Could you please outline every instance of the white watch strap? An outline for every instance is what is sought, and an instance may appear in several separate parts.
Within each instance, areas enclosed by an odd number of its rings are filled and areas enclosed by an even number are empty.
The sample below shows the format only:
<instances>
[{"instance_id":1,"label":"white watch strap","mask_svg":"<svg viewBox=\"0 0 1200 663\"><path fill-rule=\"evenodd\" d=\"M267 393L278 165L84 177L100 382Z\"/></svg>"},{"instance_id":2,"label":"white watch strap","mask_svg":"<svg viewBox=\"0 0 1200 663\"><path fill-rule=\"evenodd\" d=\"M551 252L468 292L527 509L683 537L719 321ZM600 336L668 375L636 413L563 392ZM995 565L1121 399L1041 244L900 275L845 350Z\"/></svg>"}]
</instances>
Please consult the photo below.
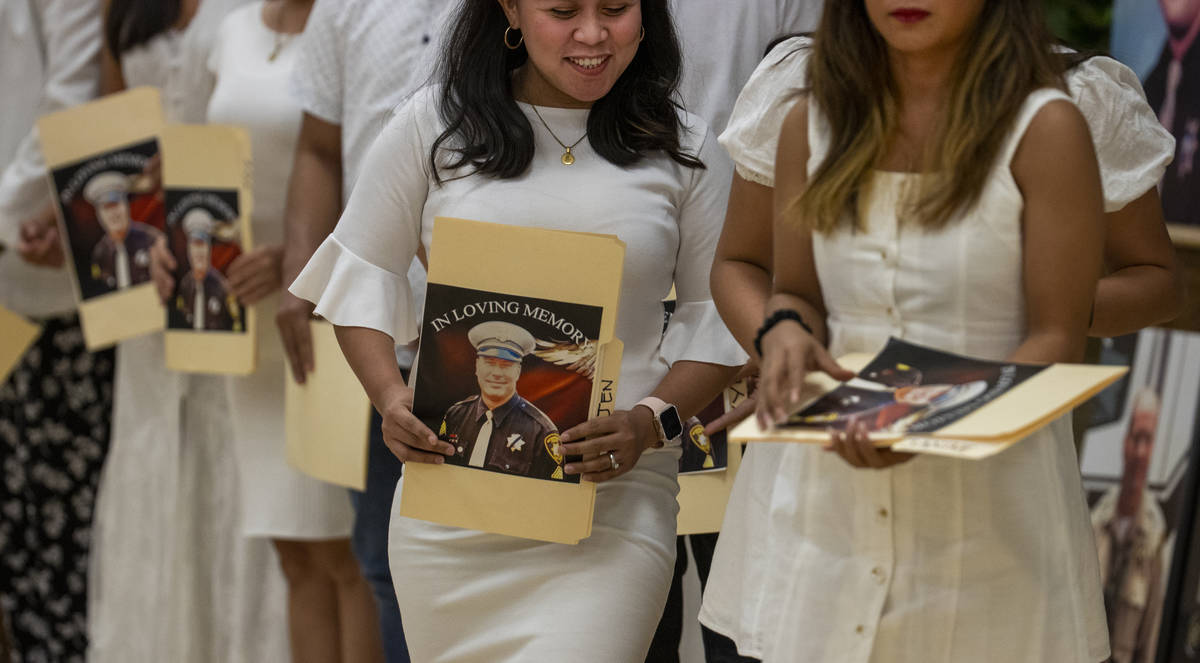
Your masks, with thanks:
<instances>
[{"instance_id":1,"label":"white watch strap","mask_svg":"<svg viewBox=\"0 0 1200 663\"><path fill-rule=\"evenodd\" d=\"M653 423L655 431L658 436L660 444L667 447L674 447L679 446L681 442L679 437L667 439L665 435L660 418L663 412L672 406L660 398L649 396L636 403L634 407L643 406L651 410L653 417Z\"/></svg>"}]
</instances>

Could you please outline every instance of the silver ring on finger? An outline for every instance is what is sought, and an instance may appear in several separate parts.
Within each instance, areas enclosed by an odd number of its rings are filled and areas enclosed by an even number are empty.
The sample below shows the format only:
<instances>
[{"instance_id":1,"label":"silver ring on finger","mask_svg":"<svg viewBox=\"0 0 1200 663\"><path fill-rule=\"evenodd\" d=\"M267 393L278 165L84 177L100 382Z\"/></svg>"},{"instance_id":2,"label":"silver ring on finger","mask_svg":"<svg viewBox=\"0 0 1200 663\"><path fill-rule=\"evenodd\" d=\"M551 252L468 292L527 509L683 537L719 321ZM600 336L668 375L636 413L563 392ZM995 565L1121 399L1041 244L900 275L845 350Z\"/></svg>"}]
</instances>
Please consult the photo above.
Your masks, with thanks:
<instances>
[{"instance_id":1,"label":"silver ring on finger","mask_svg":"<svg viewBox=\"0 0 1200 663\"><path fill-rule=\"evenodd\" d=\"M608 456L610 460L611 469L614 471L618 470L620 467L620 462L616 461L615 456L613 451L609 451Z\"/></svg>"}]
</instances>

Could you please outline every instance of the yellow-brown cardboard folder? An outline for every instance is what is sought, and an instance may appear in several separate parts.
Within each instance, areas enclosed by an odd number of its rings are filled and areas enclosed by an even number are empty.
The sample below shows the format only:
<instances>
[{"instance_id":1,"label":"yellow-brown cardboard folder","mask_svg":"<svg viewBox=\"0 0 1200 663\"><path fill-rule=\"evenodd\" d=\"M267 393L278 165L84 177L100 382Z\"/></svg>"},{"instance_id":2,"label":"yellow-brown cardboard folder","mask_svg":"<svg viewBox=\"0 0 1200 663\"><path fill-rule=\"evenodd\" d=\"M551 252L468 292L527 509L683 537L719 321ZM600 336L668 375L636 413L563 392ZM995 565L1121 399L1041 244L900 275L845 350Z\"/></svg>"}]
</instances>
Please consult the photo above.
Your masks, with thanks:
<instances>
[{"instance_id":1,"label":"yellow-brown cardboard folder","mask_svg":"<svg viewBox=\"0 0 1200 663\"><path fill-rule=\"evenodd\" d=\"M40 327L5 307L0 307L0 383L5 382L10 374L40 333Z\"/></svg>"},{"instance_id":2,"label":"yellow-brown cardboard folder","mask_svg":"<svg viewBox=\"0 0 1200 663\"><path fill-rule=\"evenodd\" d=\"M117 167L122 159L129 163L130 150L153 145L161 134L165 121L158 90L143 86L39 118L37 124L42 152L48 167L48 178L56 201L55 208L80 315L86 345L89 350L101 349L122 340L162 330L164 326L163 308L152 283L142 282L85 298L81 278L91 278L89 273L80 274L77 266L88 263L88 254L96 244L93 234L85 234L73 216L65 213L64 206L76 205L86 181L72 182L67 173L85 176L93 169L97 175ZM155 185L153 178L138 180ZM111 159L112 167L104 165L105 159ZM91 169L89 162L98 164Z\"/></svg>"},{"instance_id":3,"label":"yellow-brown cardboard folder","mask_svg":"<svg viewBox=\"0 0 1200 663\"><path fill-rule=\"evenodd\" d=\"M896 451L933 454L970 460L977 460L993 456L1025 438L1094 396L1129 372L1126 367L1067 364L1054 364L958 421L934 432L905 436L898 434L871 434L877 446L888 447ZM813 428L779 429L761 429L755 417L750 417L732 430L731 438L739 442L782 442L827 443L830 438L825 431ZM799 410L840 384L823 373L810 373ZM859 371L874 358L870 355L858 353L838 358L839 363L848 370Z\"/></svg>"},{"instance_id":4,"label":"yellow-brown cardboard folder","mask_svg":"<svg viewBox=\"0 0 1200 663\"><path fill-rule=\"evenodd\" d=\"M597 415L610 410L620 370L621 346L614 334L624 262L624 243L612 236L509 226L457 219L437 218L429 258L429 282L477 290L595 306L602 308L598 363L590 411ZM458 527L550 542L574 544L590 535L596 487L588 482L573 484L519 477L450 465L407 464L400 503L400 515Z\"/></svg>"},{"instance_id":5,"label":"yellow-brown cardboard folder","mask_svg":"<svg viewBox=\"0 0 1200 663\"><path fill-rule=\"evenodd\" d=\"M361 385L341 352L332 324L315 320L310 323L313 348L314 370L307 375L305 384L299 385L292 378L289 370L285 376L285 426L287 459L291 465L306 474L320 480L360 491L365 490L371 405Z\"/></svg>"},{"instance_id":6,"label":"yellow-brown cardboard folder","mask_svg":"<svg viewBox=\"0 0 1200 663\"><path fill-rule=\"evenodd\" d=\"M192 208L204 208L203 196L220 192L236 192L236 220L228 220L236 230L242 252L249 252L253 247L251 224L253 213L250 142L245 130L237 127L214 125L173 125L165 128L162 135L163 178L168 200L167 220L169 232L175 232L191 201ZM238 329L227 331L196 331L168 326L165 332L166 365L171 370L199 373L247 375L255 371L258 327L257 309L245 306L245 318ZM170 204L173 199L178 199L178 206Z\"/></svg>"},{"instance_id":7,"label":"yellow-brown cardboard folder","mask_svg":"<svg viewBox=\"0 0 1200 663\"><path fill-rule=\"evenodd\" d=\"M591 535L596 485L587 481L574 484L519 477L448 464L438 465L406 463L404 471L399 515L457 527L523 538L573 545ZM594 399L592 410L594 416L607 416L616 391L622 352L621 341L615 339L603 348L596 380L602 385L599 397Z\"/></svg>"},{"instance_id":8,"label":"yellow-brown cardboard folder","mask_svg":"<svg viewBox=\"0 0 1200 663\"><path fill-rule=\"evenodd\" d=\"M727 439L727 459L725 469L721 471L679 475L677 534L682 535L714 533L721 530L727 503L739 468L743 449L741 445ZM725 390L724 398L726 412L746 401L748 390L744 380Z\"/></svg>"}]
</instances>

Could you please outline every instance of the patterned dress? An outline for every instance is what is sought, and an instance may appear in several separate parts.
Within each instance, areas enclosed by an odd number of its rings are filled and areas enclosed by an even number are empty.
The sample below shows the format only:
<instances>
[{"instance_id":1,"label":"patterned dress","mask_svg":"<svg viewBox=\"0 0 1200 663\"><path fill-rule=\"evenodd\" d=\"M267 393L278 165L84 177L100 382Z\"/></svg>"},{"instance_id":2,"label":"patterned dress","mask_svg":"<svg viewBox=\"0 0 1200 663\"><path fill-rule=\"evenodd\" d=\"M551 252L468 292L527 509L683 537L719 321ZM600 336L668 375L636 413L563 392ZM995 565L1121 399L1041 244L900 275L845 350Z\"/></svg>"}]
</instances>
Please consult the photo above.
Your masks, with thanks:
<instances>
[{"instance_id":1,"label":"patterned dress","mask_svg":"<svg viewBox=\"0 0 1200 663\"><path fill-rule=\"evenodd\" d=\"M13 663L60 662L84 662L87 644L86 603L87 573L93 509L99 474L108 450L114 362L112 349L88 354L76 316L45 319L43 332L0 389L0 599L11 630Z\"/></svg>"}]
</instances>

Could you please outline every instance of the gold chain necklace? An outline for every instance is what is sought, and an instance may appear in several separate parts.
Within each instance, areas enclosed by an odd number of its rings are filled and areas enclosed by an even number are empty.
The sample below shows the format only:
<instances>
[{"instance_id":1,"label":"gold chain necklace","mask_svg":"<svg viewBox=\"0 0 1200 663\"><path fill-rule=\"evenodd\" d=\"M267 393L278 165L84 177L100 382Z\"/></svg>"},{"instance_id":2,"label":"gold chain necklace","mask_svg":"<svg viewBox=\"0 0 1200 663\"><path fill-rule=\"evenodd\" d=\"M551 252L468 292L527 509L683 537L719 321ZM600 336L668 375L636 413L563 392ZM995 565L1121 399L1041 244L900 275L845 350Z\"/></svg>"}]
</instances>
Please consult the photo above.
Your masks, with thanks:
<instances>
[{"instance_id":1,"label":"gold chain necklace","mask_svg":"<svg viewBox=\"0 0 1200 663\"><path fill-rule=\"evenodd\" d=\"M274 39L274 47L268 57L268 62L274 62L280 54L283 48L289 44L295 35L291 33L285 33L281 30L284 26L283 20L286 4L286 0L282 0L276 13L276 21L280 29L271 28Z\"/></svg>"},{"instance_id":2,"label":"gold chain necklace","mask_svg":"<svg viewBox=\"0 0 1200 663\"><path fill-rule=\"evenodd\" d=\"M562 164L566 166L574 165L575 158L571 150L587 139L587 132L578 140L573 144L569 146L562 142L541 115L536 106L531 104L535 114L556 142L565 150L561 158Z\"/></svg>"}]
</instances>

